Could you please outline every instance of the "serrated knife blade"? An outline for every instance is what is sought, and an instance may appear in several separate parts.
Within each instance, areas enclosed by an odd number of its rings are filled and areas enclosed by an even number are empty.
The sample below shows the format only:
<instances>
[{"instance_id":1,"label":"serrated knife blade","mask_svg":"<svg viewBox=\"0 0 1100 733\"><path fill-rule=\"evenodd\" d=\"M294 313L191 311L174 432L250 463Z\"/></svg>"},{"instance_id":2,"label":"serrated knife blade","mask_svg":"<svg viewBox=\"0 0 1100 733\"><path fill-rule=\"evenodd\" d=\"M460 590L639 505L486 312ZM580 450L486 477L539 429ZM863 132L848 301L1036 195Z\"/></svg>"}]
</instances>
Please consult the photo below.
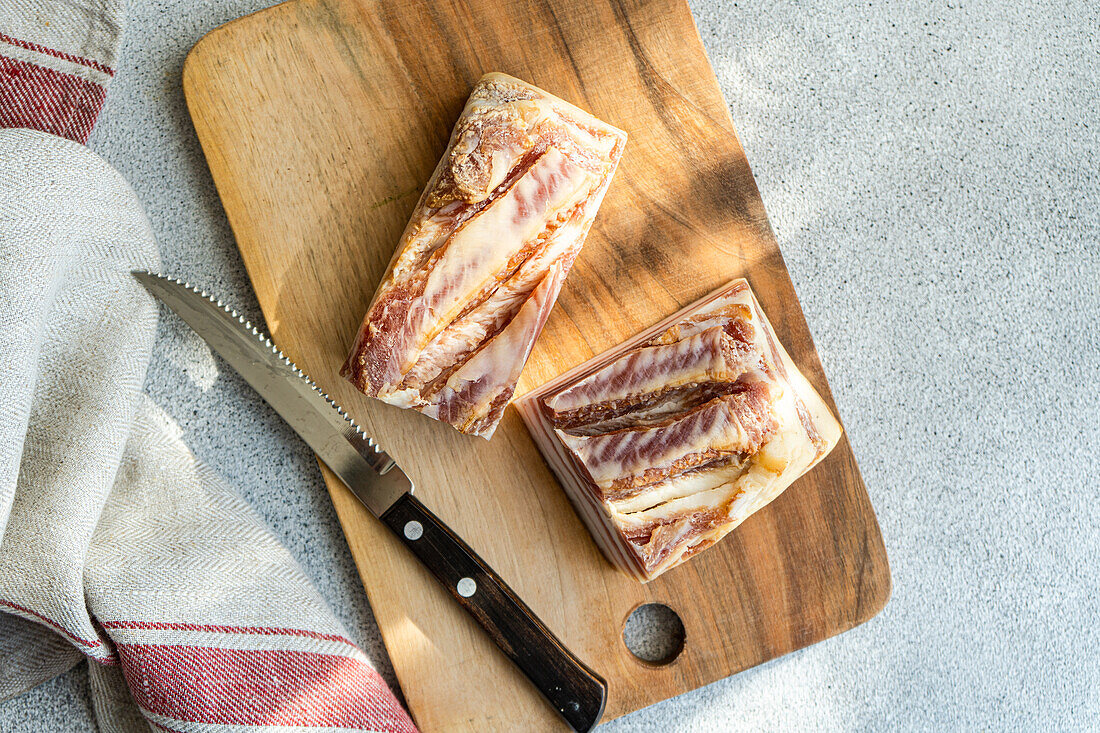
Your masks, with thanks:
<instances>
[{"instance_id":1,"label":"serrated knife blade","mask_svg":"<svg viewBox=\"0 0 1100 733\"><path fill-rule=\"evenodd\" d=\"M526 676L572 729L587 732L600 721L606 700L607 686L602 678L567 649L493 569L454 532L412 494L412 481L390 456L361 431L351 418L252 324L216 298L184 282L143 271L133 271L134 277L152 294L176 313L264 398L373 514L394 532L400 542L413 553Z\"/></svg>"},{"instance_id":2,"label":"serrated knife blade","mask_svg":"<svg viewBox=\"0 0 1100 733\"><path fill-rule=\"evenodd\" d=\"M403 494L413 490L413 484L404 471L359 428L355 422L258 329L235 311L207 293L179 280L166 278L143 271L136 271L132 274L150 292L178 315L255 390L264 398L372 513L379 516Z\"/></svg>"}]
</instances>

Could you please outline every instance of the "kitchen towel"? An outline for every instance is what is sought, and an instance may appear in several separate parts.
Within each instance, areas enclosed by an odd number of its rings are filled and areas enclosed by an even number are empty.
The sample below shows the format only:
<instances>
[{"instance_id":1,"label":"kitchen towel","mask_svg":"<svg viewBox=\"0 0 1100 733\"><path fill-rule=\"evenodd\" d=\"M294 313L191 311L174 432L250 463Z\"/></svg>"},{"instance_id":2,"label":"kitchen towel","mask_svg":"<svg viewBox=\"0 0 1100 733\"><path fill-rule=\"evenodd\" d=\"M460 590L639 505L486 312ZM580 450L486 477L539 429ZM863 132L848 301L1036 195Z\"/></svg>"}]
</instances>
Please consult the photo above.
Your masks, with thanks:
<instances>
[{"instance_id":1,"label":"kitchen towel","mask_svg":"<svg viewBox=\"0 0 1100 733\"><path fill-rule=\"evenodd\" d=\"M132 190L108 164L77 143L34 130L0 130L0 497L0 699L12 696L89 657L93 704L101 731L224 731L296 729L413 731L412 722L292 559L241 500L189 452L172 420L141 392L156 327L157 306L128 273L133 268L158 269L158 256L149 225Z\"/></svg>"},{"instance_id":2,"label":"kitchen towel","mask_svg":"<svg viewBox=\"0 0 1100 733\"><path fill-rule=\"evenodd\" d=\"M85 142L103 105L109 80L113 77L125 12L125 0L0 0L0 128L29 128L42 130L80 142Z\"/></svg>"}]
</instances>

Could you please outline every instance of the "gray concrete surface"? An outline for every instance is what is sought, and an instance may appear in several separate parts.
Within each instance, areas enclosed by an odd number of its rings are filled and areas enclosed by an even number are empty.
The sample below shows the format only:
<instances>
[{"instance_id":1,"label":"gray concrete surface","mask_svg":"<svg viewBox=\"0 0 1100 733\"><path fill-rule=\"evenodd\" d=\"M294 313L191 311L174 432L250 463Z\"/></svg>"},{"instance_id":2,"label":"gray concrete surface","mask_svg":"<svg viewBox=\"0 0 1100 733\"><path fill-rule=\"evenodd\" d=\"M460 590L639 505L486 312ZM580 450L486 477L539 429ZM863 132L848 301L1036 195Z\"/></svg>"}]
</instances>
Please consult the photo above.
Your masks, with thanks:
<instances>
[{"instance_id":1,"label":"gray concrete surface","mask_svg":"<svg viewBox=\"0 0 1100 733\"><path fill-rule=\"evenodd\" d=\"M842 636L606 725L605 731L1085 729L1100 722L1100 504L1094 496L1100 473L1100 151L1100 12L1094 2L968 0L770 3L693 0L692 8L751 161L879 516L893 568L894 597L880 617ZM120 68L91 146L124 172L148 207L168 271L188 276L258 317L256 305L185 110L179 80L184 53L213 26L266 5L263 0L162 0L132 6ZM147 389L179 420L194 451L239 487L288 545L377 664L390 674L384 651L313 460L304 447L233 375L220 368L180 322L165 317ZM0 732L91 730L85 673L79 669L0 707Z\"/></svg>"}]
</instances>

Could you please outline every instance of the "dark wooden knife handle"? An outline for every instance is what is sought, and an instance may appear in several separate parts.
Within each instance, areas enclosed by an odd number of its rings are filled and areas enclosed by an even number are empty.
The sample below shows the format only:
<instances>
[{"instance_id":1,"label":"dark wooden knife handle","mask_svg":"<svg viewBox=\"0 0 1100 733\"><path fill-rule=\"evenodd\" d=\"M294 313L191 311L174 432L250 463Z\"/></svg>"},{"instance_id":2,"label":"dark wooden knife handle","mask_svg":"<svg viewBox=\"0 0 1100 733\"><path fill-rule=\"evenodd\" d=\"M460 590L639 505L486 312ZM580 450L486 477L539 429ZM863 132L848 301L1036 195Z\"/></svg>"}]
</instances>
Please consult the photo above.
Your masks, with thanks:
<instances>
[{"instance_id":1,"label":"dark wooden knife handle","mask_svg":"<svg viewBox=\"0 0 1100 733\"><path fill-rule=\"evenodd\" d=\"M588 731L600 721L606 700L607 683L567 649L502 579L453 531L411 494L406 493L380 517L450 593L485 630L501 650L513 661L572 728L578 731Z\"/></svg>"}]
</instances>

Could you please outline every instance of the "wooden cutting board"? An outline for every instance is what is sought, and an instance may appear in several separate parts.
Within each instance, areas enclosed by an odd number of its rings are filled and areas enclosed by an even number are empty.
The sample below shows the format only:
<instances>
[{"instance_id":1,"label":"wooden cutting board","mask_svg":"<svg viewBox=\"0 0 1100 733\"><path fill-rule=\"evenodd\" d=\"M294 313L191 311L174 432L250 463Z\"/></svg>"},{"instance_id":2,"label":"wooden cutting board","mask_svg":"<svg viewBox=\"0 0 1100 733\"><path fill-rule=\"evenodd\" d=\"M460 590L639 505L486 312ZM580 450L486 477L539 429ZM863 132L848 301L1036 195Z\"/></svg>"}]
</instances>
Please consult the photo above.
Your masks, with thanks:
<instances>
[{"instance_id":1,"label":"wooden cutting board","mask_svg":"<svg viewBox=\"0 0 1100 733\"><path fill-rule=\"evenodd\" d=\"M471 86L485 72L496 69L533 82L627 131L631 139L603 207L524 374L521 391L536 386L664 317L732 278L746 276L796 363L832 405L829 388L731 119L685 3L635 0L295 0L221 27L204 38L186 59L184 85L190 112L269 327L282 348L359 421L409 471L423 500L479 550L561 639L609 681L608 720L853 628L880 611L890 594L890 577L881 535L847 440L814 470L717 546L643 587L604 561L512 409L492 442L460 435L447 426L363 397L336 374L420 191L442 151ZM425 731L540 730L560 725L551 710L434 581L327 471L328 486L412 714ZM635 607L654 600L669 605L683 620L687 640L681 654L666 666L642 663L625 648L620 632Z\"/></svg>"}]
</instances>

